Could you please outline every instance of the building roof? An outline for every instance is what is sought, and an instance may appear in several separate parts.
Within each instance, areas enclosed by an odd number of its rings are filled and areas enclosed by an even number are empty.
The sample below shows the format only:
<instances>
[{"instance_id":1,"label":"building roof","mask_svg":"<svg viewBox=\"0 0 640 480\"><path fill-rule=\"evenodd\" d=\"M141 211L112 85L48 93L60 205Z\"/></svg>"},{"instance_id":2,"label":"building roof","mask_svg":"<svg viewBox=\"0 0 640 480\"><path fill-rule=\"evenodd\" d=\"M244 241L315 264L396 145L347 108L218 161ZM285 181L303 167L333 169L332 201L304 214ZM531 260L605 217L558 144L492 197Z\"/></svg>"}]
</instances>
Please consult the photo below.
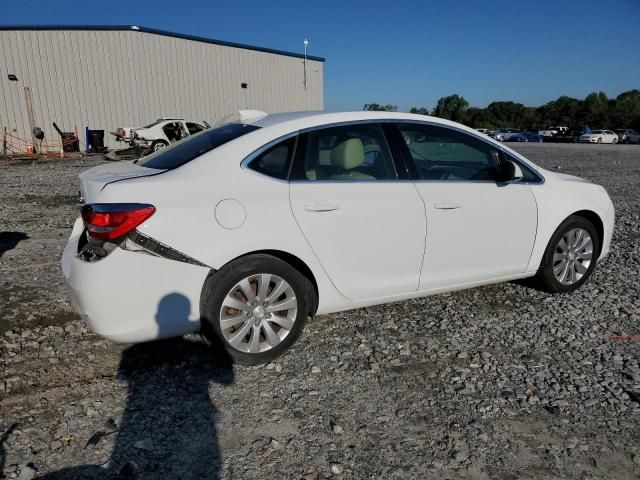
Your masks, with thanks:
<instances>
[{"instance_id":1,"label":"building roof","mask_svg":"<svg viewBox=\"0 0 640 480\"><path fill-rule=\"evenodd\" d=\"M163 30L133 25L0 25L0 31L44 31L48 30L53 31L68 31L72 30L87 31L136 31L158 35L195 41L230 47L269 53L299 58L304 58L303 54L268 48L226 41L205 37L171 32ZM306 59L316 61L325 62L325 58L307 55Z\"/></svg>"}]
</instances>

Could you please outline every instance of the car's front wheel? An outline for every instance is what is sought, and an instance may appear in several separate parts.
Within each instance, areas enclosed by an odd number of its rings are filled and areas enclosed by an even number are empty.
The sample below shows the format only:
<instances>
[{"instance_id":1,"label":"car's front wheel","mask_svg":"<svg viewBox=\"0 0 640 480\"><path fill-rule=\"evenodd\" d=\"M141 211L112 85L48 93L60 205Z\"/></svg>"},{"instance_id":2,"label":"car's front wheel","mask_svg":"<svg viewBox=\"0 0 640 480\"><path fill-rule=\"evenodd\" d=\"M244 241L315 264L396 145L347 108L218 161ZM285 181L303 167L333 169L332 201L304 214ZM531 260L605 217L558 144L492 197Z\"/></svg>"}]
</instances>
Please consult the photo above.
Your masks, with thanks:
<instances>
[{"instance_id":1,"label":"car's front wheel","mask_svg":"<svg viewBox=\"0 0 640 480\"><path fill-rule=\"evenodd\" d=\"M241 258L228 264L209 278L203 292L202 313L202 327L204 336L217 345L221 345L236 363L251 365L266 363L278 357L292 345L301 334L308 316L313 314L312 307L315 303L315 288L307 277L287 263L271 255L257 254Z\"/></svg>"},{"instance_id":2,"label":"car's front wheel","mask_svg":"<svg viewBox=\"0 0 640 480\"><path fill-rule=\"evenodd\" d=\"M545 251L541 265L535 279L539 285L545 290L556 293L565 293L574 291L586 282L594 270L600 249L600 239L597 231L592 222L583 217L572 215L565 220L558 228L552 237Z\"/></svg>"}]
</instances>

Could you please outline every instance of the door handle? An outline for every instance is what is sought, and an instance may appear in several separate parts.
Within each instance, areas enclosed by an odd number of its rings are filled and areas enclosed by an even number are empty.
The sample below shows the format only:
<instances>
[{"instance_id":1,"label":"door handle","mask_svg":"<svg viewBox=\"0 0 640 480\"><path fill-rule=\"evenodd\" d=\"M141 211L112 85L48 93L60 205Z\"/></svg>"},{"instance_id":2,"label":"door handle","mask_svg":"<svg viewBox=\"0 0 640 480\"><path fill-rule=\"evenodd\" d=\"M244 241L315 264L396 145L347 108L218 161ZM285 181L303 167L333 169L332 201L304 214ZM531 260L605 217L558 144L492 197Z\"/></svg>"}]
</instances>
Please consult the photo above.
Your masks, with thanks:
<instances>
[{"instance_id":1,"label":"door handle","mask_svg":"<svg viewBox=\"0 0 640 480\"><path fill-rule=\"evenodd\" d=\"M434 208L438 209L449 210L456 209L461 207L461 204L454 202L444 202L440 203L436 203L434 204Z\"/></svg>"},{"instance_id":2,"label":"door handle","mask_svg":"<svg viewBox=\"0 0 640 480\"><path fill-rule=\"evenodd\" d=\"M311 204L305 206L305 210L311 212L326 212L338 210L339 206L334 204Z\"/></svg>"}]
</instances>

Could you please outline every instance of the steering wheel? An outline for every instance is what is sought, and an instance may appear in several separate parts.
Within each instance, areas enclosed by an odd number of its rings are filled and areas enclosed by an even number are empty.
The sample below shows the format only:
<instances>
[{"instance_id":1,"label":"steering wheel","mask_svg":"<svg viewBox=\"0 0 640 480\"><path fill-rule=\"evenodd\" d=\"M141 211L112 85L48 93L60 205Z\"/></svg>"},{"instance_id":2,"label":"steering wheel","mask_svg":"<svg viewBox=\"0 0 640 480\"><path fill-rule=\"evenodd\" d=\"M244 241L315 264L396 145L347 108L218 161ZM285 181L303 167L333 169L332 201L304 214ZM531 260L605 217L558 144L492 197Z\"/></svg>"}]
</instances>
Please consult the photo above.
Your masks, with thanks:
<instances>
[{"instance_id":1,"label":"steering wheel","mask_svg":"<svg viewBox=\"0 0 640 480\"><path fill-rule=\"evenodd\" d=\"M493 166L488 166L481 169L469 178L471 179L469 180L491 180L494 178L495 174L495 167Z\"/></svg>"}]
</instances>

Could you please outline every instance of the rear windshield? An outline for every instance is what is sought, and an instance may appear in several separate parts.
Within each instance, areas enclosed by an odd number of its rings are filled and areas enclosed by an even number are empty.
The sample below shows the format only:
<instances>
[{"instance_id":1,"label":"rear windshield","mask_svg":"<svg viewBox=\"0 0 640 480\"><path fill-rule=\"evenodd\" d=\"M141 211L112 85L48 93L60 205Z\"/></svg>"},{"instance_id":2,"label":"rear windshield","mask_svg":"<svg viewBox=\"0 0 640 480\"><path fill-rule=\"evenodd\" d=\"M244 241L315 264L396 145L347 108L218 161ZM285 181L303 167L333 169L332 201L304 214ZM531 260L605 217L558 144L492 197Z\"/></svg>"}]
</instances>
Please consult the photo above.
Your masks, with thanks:
<instances>
[{"instance_id":1,"label":"rear windshield","mask_svg":"<svg viewBox=\"0 0 640 480\"><path fill-rule=\"evenodd\" d=\"M212 150L220 146L259 128L259 127L246 124L235 123L223 125L217 128L205 130L180 141L168 147L141 159L137 163L142 166L149 168L160 169L175 169Z\"/></svg>"}]
</instances>

